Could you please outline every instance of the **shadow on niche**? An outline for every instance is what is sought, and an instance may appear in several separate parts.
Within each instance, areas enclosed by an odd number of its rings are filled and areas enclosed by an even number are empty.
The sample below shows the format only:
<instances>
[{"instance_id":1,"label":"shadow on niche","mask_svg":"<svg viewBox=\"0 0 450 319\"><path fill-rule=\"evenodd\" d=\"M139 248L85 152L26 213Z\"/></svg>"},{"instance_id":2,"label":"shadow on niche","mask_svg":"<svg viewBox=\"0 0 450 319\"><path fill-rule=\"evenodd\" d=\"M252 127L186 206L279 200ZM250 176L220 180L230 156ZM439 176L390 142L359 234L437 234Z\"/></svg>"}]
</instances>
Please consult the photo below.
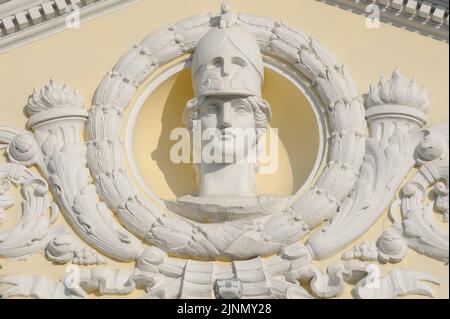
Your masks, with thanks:
<instances>
[{"instance_id":1,"label":"shadow on niche","mask_svg":"<svg viewBox=\"0 0 450 319\"><path fill-rule=\"evenodd\" d=\"M176 75L176 80L171 88L164 106L161 120L162 128L156 149L152 152L151 156L163 174L169 187L176 197L179 197L191 194L195 194L197 188L196 183L196 173L191 163L184 163L176 164L171 161L170 156L171 147L177 142L169 140L172 129L179 127L184 127L182 119L185 106L188 100L192 99L194 95L190 85L186 85L186 83L191 83L190 69L186 69Z\"/></svg>"},{"instance_id":2,"label":"shadow on niche","mask_svg":"<svg viewBox=\"0 0 450 319\"><path fill-rule=\"evenodd\" d=\"M319 150L319 127L314 113L311 106L305 96L290 82L279 74L270 70L265 70L265 82L263 92L263 96L271 104L273 116L270 126L278 129L279 140L286 150L289 160L292 177L292 187L291 194L294 193L304 185L313 169ZM276 178L276 182L281 182Z\"/></svg>"},{"instance_id":3,"label":"shadow on niche","mask_svg":"<svg viewBox=\"0 0 450 319\"><path fill-rule=\"evenodd\" d=\"M271 104L273 112L272 128L277 128L280 141L287 153L292 176L292 185L291 194L295 193L306 181L313 168L318 152L319 140L318 126L314 114L305 96L290 83L280 75L270 70L266 70L266 78L263 93L264 97ZM194 96L192 88L186 83L191 83L190 69L186 69L175 75L175 80L171 88L164 106L161 120L162 128L156 149L150 154L164 176L167 184L176 197L195 194L197 190L195 171L191 163L174 164L170 159L170 149L178 141L169 141L171 130L178 127L184 127L182 117L186 102ZM283 181L275 175L259 176L258 182L270 183L275 190Z\"/></svg>"}]
</instances>

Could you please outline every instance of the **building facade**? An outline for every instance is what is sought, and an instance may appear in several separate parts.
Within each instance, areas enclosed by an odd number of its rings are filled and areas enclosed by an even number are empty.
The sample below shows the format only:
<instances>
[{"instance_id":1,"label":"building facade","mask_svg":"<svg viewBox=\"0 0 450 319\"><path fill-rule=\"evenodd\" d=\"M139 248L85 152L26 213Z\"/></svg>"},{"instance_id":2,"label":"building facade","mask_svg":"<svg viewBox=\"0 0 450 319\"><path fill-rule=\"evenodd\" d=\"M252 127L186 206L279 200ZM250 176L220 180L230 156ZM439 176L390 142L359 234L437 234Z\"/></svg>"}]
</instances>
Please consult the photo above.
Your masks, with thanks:
<instances>
[{"instance_id":1,"label":"building facade","mask_svg":"<svg viewBox=\"0 0 450 319\"><path fill-rule=\"evenodd\" d=\"M213 0L161 1L70 0L38 1L0 1L0 143L4 156L0 161L0 291L1 297L79 298L448 298L448 12L448 1L253 0L221 2ZM263 158L249 164L237 160L240 143L228 154L225 141L238 139L234 129L250 129L251 150L261 142ZM220 144L200 142L200 159L195 161L195 123L219 129ZM205 149L235 156L231 162L209 161L203 157Z\"/></svg>"}]
</instances>

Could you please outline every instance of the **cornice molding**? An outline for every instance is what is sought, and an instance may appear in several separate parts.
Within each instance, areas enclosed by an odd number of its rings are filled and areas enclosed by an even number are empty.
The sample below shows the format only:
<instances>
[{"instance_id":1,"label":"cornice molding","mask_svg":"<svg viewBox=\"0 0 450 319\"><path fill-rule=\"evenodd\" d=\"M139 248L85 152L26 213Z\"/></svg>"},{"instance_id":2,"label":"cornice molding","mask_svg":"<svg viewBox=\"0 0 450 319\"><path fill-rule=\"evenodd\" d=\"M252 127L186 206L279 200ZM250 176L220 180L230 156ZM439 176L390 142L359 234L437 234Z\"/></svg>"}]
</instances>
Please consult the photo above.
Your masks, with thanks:
<instances>
[{"instance_id":1,"label":"cornice molding","mask_svg":"<svg viewBox=\"0 0 450 319\"><path fill-rule=\"evenodd\" d=\"M442 41L448 42L449 36L449 2L444 0L430 0L426 1L418 0L316 0L362 15L367 16L366 8L371 4L377 4L380 9L380 21Z\"/></svg>"},{"instance_id":2,"label":"cornice molding","mask_svg":"<svg viewBox=\"0 0 450 319\"><path fill-rule=\"evenodd\" d=\"M72 5L80 7L80 18L82 23L142 0L17 0L0 2L0 54L63 30L66 28L65 20L69 14L67 8ZM441 0L419 1L421 0L316 0L362 15L367 15L366 10L367 6L372 3L377 3L380 8L380 20L387 23L443 41L448 42L449 20L448 2Z\"/></svg>"},{"instance_id":3,"label":"cornice molding","mask_svg":"<svg viewBox=\"0 0 450 319\"><path fill-rule=\"evenodd\" d=\"M4 3L0 5L0 53L2 53L66 29L66 19L70 13L69 6L77 6L80 10L80 22L85 22L127 6L142 0L39 0L18 0Z\"/></svg>"}]
</instances>

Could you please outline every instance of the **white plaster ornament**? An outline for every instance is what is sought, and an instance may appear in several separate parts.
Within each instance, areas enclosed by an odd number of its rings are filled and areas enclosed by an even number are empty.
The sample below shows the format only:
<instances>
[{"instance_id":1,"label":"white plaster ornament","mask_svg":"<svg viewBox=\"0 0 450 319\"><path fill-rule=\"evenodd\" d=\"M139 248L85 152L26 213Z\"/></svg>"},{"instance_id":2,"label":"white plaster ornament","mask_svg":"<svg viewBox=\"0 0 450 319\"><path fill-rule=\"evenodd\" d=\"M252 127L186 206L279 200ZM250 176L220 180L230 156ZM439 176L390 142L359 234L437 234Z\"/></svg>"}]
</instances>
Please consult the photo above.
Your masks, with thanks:
<instances>
[{"instance_id":1,"label":"white plaster ornament","mask_svg":"<svg viewBox=\"0 0 450 319\"><path fill-rule=\"evenodd\" d=\"M445 122L424 128L430 103L428 93L413 80L409 82L397 69L388 80L382 78L363 101L347 70L316 40L282 22L250 14L232 13L225 3L219 16L200 15L184 19L152 33L124 54L99 85L87 112L80 94L68 86L52 81L31 95L25 109L31 132L0 126L0 137L10 162L0 165L0 219L7 218L7 211L14 203L9 193L10 183L22 185L24 196L23 215L16 227L0 236L0 256L6 258L31 255L42 251L50 262L86 265L108 263L106 257L126 263L136 263L130 269L82 268L56 282L39 276L8 274L0 279L0 293L3 297L26 296L41 298L89 298L92 294L125 295L139 288L145 291L144 298L333 298L341 295L346 284L354 285L357 298L392 298L407 294L433 295L431 288L421 283L422 279L437 283L431 276L410 270L394 269L373 289L374 268L362 261L399 262L408 252L408 246L428 256L448 263L448 236L439 231L429 217L434 205L420 204L432 184L436 193L436 208L448 220L448 126ZM219 132L212 141L200 146L216 148L224 155L231 152L233 162L195 164L199 192L173 201L149 199L138 193L126 171L121 152L120 134L124 113L139 86L159 67L185 54L192 54L191 68L195 97L186 103L185 124L190 129L198 122ZM283 198L270 195L257 196L254 189L258 166L253 163L241 163L226 144L234 139L233 129L249 129L256 133L250 145L255 146L271 119L271 107L263 98L261 90L264 79L264 67L267 59L282 61L283 71L300 73L328 118L329 128L328 158L323 170L308 191ZM376 245L362 242L343 255L344 263L330 266L324 274L313 261L340 253L367 231L388 207L405 177L415 165L420 170L401 191L401 217L394 217L394 225L382 234ZM87 248L61 228L53 226L58 210L49 197L49 186L64 218ZM30 166L37 166L42 177L31 173ZM87 140L83 141L82 132L87 122ZM390 212L394 216L399 205L393 205ZM307 236L306 245L299 241ZM307 291L299 283L312 288Z\"/></svg>"}]
</instances>

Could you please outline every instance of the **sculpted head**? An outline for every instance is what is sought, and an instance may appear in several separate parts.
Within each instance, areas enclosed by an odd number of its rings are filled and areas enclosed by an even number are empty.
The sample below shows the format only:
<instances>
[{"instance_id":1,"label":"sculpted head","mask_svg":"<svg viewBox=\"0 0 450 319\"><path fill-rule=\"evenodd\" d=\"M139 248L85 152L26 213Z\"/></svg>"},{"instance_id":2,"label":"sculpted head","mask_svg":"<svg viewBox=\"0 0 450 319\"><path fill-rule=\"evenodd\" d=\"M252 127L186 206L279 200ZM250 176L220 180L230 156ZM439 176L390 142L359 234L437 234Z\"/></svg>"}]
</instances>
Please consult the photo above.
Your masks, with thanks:
<instances>
[{"instance_id":1,"label":"sculpted head","mask_svg":"<svg viewBox=\"0 0 450 319\"><path fill-rule=\"evenodd\" d=\"M255 39L244 31L236 27L228 28L215 28L208 32L199 42L192 60L192 78L195 97L186 104L184 123L192 132L195 124L199 125L202 138L201 146L202 154L206 147L208 153L219 154L225 164L237 163L243 160L253 151L271 119L271 109L269 103L262 99L261 90L264 79L264 66L259 46ZM211 162L205 163L202 156L202 165L211 164Z\"/></svg>"},{"instance_id":2,"label":"sculpted head","mask_svg":"<svg viewBox=\"0 0 450 319\"><path fill-rule=\"evenodd\" d=\"M236 154L244 154L248 152L239 152L244 145L236 145L233 152L232 144L243 142L244 139L236 139L240 133L247 133L247 138L251 138L250 129L254 134L254 140L246 144L255 146L271 119L271 110L269 104L261 98L261 89L264 78L264 65L259 47L255 39L240 29L232 27L223 29L214 29L209 32L200 40L192 60L192 78L195 97L186 104L185 124L191 131L196 120L201 126L201 132L211 136L211 143L215 143L214 149L220 151L225 155ZM213 134L207 134L208 130L212 133L214 129L219 136L213 139Z\"/></svg>"}]
</instances>

